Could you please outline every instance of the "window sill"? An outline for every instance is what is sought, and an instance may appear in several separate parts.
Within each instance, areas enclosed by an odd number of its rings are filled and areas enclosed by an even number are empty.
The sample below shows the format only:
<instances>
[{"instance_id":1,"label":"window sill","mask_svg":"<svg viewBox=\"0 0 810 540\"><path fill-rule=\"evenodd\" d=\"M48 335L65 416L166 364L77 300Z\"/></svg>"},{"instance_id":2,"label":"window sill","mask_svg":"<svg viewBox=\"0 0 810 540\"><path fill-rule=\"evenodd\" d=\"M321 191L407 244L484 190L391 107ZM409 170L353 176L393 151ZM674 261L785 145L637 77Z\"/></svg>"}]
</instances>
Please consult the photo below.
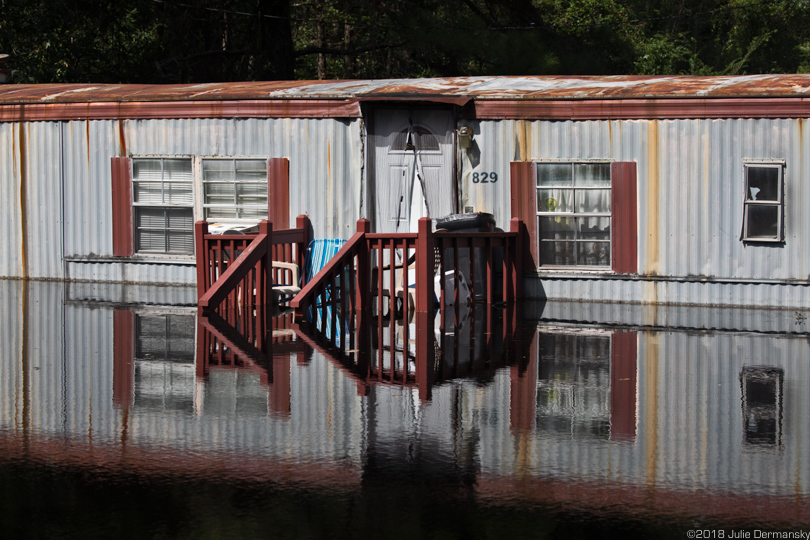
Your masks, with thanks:
<instances>
[{"instance_id":1,"label":"window sill","mask_svg":"<svg viewBox=\"0 0 810 540\"><path fill-rule=\"evenodd\" d=\"M614 272L608 267L550 267L544 266L537 268L537 274L541 276L552 276L556 277L573 276L590 276L621 275Z\"/></svg>"}]
</instances>

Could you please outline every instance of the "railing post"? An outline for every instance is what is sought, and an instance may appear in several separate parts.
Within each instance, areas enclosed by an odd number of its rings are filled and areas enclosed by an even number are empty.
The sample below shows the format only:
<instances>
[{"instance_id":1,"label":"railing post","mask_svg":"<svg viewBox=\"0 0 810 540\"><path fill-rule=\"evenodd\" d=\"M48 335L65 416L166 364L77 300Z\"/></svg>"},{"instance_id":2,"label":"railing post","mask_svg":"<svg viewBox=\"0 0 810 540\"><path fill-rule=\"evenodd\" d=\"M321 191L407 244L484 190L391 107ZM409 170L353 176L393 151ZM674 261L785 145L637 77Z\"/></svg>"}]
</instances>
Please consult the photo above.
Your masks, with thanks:
<instances>
[{"instance_id":1,"label":"railing post","mask_svg":"<svg viewBox=\"0 0 810 540\"><path fill-rule=\"evenodd\" d=\"M208 254L204 237L208 232L208 224L204 221L197 221L195 224L195 242L198 301L205 293L208 286L207 279L210 273Z\"/></svg>"},{"instance_id":2,"label":"railing post","mask_svg":"<svg viewBox=\"0 0 810 540\"><path fill-rule=\"evenodd\" d=\"M296 257L296 262L299 268L302 281L301 287L303 285L304 275L305 271L306 251L310 241L309 235L310 223L308 216L304 214L296 216L296 229L302 230L302 241L298 246Z\"/></svg>"},{"instance_id":3,"label":"railing post","mask_svg":"<svg viewBox=\"0 0 810 540\"><path fill-rule=\"evenodd\" d=\"M365 309L371 307L370 302L370 267L368 241L364 236L370 232L370 220L362 218L357 221L357 232L364 234L357 257L356 283L356 298L355 307L356 311L361 312Z\"/></svg>"},{"instance_id":4,"label":"railing post","mask_svg":"<svg viewBox=\"0 0 810 540\"><path fill-rule=\"evenodd\" d=\"M415 281L416 291L416 313L433 311L434 294L433 289L434 255L434 241L432 227L432 219L424 217L419 219L418 224L418 234L416 244L416 277Z\"/></svg>"},{"instance_id":5,"label":"railing post","mask_svg":"<svg viewBox=\"0 0 810 540\"><path fill-rule=\"evenodd\" d=\"M524 235L522 221L518 218L512 218L510 222L510 232L517 233L515 241L514 253L512 259L512 266L511 270L512 282L512 300L519 301L523 286L522 282L523 270L523 245Z\"/></svg>"},{"instance_id":6,"label":"railing post","mask_svg":"<svg viewBox=\"0 0 810 540\"><path fill-rule=\"evenodd\" d=\"M263 296L257 299L262 306L268 306L272 298L273 275L272 258L272 232L273 226L271 221L264 220L259 223L259 233L267 235L266 238L267 251L265 256L263 265L264 267L257 277L263 283L257 289L257 293Z\"/></svg>"}]
</instances>

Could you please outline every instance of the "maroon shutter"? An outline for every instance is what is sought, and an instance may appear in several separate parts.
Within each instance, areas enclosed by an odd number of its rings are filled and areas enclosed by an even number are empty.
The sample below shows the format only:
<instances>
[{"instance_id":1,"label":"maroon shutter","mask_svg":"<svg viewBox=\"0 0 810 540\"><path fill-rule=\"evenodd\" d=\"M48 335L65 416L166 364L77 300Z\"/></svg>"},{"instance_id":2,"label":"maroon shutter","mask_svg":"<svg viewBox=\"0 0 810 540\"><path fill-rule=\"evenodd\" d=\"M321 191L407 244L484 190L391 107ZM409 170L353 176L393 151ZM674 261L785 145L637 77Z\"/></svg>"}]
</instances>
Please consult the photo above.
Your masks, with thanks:
<instances>
[{"instance_id":1,"label":"maroon shutter","mask_svg":"<svg viewBox=\"0 0 810 540\"><path fill-rule=\"evenodd\" d=\"M538 253L537 211L536 196L536 170L534 162L510 162L511 199L511 218L520 218L524 225L528 238L524 238L524 252L523 257L525 270L536 270L539 262Z\"/></svg>"},{"instance_id":2,"label":"maroon shutter","mask_svg":"<svg viewBox=\"0 0 810 540\"><path fill-rule=\"evenodd\" d=\"M269 220L273 225L273 230L284 230L290 228L289 191L289 159L285 158L272 158L267 161L268 179L268 208Z\"/></svg>"},{"instance_id":3,"label":"maroon shutter","mask_svg":"<svg viewBox=\"0 0 810 540\"><path fill-rule=\"evenodd\" d=\"M614 162L611 167L612 193L611 224L612 264L612 271L619 273L638 273L637 260L638 237L637 214L637 166L635 162Z\"/></svg>"},{"instance_id":4,"label":"maroon shutter","mask_svg":"<svg viewBox=\"0 0 810 540\"><path fill-rule=\"evenodd\" d=\"M127 409L132 405L134 396L134 346L135 316L132 309L116 309L113 313L113 348L114 356L113 361L114 365L113 382L113 403L117 408Z\"/></svg>"},{"instance_id":5,"label":"maroon shutter","mask_svg":"<svg viewBox=\"0 0 810 540\"><path fill-rule=\"evenodd\" d=\"M611 335L610 388L610 437L614 440L634 440L636 435L637 357L637 332L616 332Z\"/></svg>"},{"instance_id":6,"label":"maroon shutter","mask_svg":"<svg viewBox=\"0 0 810 540\"><path fill-rule=\"evenodd\" d=\"M134 251L132 201L132 178L131 159L124 157L112 157L111 162L111 177L112 207L113 217L112 221L113 245L113 255L126 257L133 255Z\"/></svg>"}]
</instances>

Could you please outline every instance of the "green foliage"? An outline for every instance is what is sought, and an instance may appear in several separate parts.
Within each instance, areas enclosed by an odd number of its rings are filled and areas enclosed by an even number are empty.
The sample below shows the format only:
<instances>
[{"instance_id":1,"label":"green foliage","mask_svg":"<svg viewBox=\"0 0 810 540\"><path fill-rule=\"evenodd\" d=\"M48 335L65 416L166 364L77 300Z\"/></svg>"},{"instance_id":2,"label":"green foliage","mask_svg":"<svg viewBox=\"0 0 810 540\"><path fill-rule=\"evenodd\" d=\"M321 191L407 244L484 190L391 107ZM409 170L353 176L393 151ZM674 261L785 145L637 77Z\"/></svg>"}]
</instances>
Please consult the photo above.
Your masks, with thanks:
<instances>
[{"instance_id":1,"label":"green foliage","mask_svg":"<svg viewBox=\"0 0 810 540\"><path fill-rule=\"evenodd\" d=\"M10 54L13 82L188 82L286 79L414 77L470 75L565 74L735 74L810 71L810 2L803 0L499 0L317 0L294 2L287 0L0 0L0 52Z\"/></svg>"}]
</instances>

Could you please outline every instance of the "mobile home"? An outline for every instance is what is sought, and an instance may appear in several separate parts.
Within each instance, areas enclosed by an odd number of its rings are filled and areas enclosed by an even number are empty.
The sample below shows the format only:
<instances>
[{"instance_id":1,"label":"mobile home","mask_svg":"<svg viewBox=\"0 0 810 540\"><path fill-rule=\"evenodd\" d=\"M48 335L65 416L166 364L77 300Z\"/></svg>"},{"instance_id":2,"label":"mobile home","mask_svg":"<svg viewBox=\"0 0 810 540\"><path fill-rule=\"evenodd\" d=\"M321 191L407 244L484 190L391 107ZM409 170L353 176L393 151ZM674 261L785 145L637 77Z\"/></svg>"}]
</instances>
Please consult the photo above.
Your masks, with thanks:
<instances>
[{"instance_id":1,"label":"mobile home","mask_svg":"<svg viewBox=\"0 0 810 540\"><path fill-rule=\"evenodd\" d=\"M349 238L358 218L369 218L373 231L412 231L417 218L476 212L492 213L497 228L508 229L511 217L523 219L530 252L524 268L523 298L654 304L810 308L810 250L805 250L810 232L810 186L809 75L759 75L731 77L479 77L403 80L225 83L186 85L3 85L0 89L0 277L106 283L194 285L193 223L201 219L225 228L249 227L267 216L276 229L290 227L298 214L308 214L315 238Z\"/></svg>"}]
</instances>

